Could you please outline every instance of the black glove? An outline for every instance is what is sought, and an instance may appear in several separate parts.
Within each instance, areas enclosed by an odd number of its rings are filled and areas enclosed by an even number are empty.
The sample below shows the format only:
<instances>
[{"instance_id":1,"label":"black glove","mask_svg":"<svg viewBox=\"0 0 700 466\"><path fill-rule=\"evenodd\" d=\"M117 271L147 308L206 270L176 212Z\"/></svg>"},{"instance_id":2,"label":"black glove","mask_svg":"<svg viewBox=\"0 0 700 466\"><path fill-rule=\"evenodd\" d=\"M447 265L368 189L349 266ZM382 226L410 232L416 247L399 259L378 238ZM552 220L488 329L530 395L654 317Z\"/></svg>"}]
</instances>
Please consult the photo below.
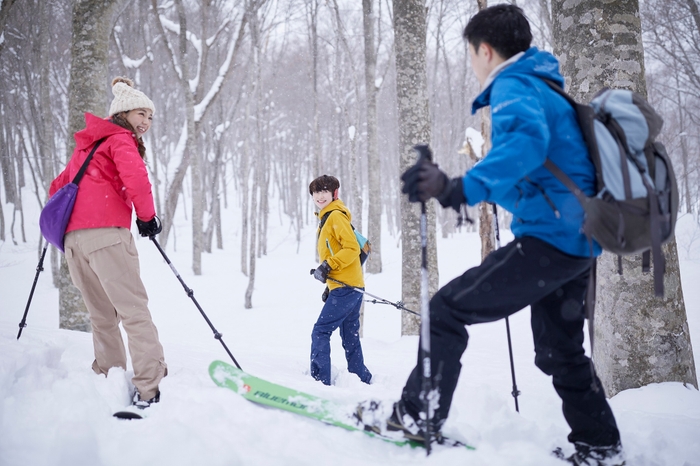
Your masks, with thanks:
<instances>
[{"instance_id":1,"label":"black glove","mask_svg":"<svg viewBox=\"0 0 700 466\"><path fill-rule=\"evenodd\" d=\"M158 234L162 231L162 225L158 217L154 215L154 218L147 222L145 222L137 218L136 222L139 232L142 237L152 237Z\"/></svg>"},{"instance_id":2,"label":"black glove","mask_svg":"<svg viewBox=\"0 0 700 466\"><path fill-rule=\"evenodd\" d=\"M327 262L323 261L315 270L313 274L314 278L322 282L322 283L326 283L327 277L331 269Z\"/></svg>"},{"instance_id":3,"label":"black glove","mask_svg":"<svg viewBox=\"0 0 700 466\"><path fill-rule=\"evenodd\" d=\"M324 303L326 302L329 295L330 291L328 287L327 286L322 294L321 298Z\"/></svg>"},{"instance_id":4,"label":"black glove","mask_svg":"<svg viewBox=\"0 0 700 466\"><path fill-rule=\"evenodd\" d=\"M435 196L443 207L452 207L458 212L462 203L466 203L466 199L463 193L462 182L461 178L449 179L446 174L439 169L438 165L432 163L432 153L428 145L418 145L413 148L419 153L419 161L405 172L400 179L404 182L402 192L408 194L410 202L425 202Z\"/></svg>"},{"instance_id":5,"label":"black glove","mask_svg":"<svg viewBox=\"0 0 700 466\"><path fill-rule=\"evenodd\" d=\"M401 178L404 183L402 188L402 192L408 194L410 202L425 202L431 198L440 196L443 192L449 181L448 177L440 170L436 164L426 160L421 160L402 174Z\"/></svg>"}]
</instances>

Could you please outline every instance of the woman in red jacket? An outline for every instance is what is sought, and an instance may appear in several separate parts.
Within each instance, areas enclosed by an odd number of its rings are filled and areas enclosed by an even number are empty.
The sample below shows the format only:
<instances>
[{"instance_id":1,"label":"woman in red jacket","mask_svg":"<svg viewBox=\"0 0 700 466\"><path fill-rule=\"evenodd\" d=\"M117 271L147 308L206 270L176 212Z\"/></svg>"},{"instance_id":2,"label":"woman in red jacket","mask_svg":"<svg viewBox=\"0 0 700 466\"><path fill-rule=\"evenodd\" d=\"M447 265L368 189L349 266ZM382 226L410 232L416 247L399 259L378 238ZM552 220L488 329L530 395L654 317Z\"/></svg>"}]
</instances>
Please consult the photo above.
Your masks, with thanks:
<instances>
[{"instance_id":1,"label":"woman in red jacket","mask_svg":"<svg viewBox=\"0 0 700 466\"><path fill-rule=\"evenodd\" d=\"M143 236L153 236L162 230L155 212L151 188L144 160L145 148L141 138L149 130L155 109L152 101L143 93L133 88L133 82L126 78L115 78L112 83L113 99L107 119L101 119L89 113L85 114L86 128L75 134L76 147L66 168L51 184L50 195L72 180L97 142L102 140L81 181L72 215L67 226L64 241L65 254L72 281L81 292L90 316L95 355L92 367L96 373L106 375L111 367L126 368L126 353L119 326L120 321L126 333L134 372L133 383L136 389L132 403L142 409L160 400L159 382L167 373L162 347L148 308L148 297L140 276L138 255L131 232L132 208L136 211L138 231Z\"/></svg>"}]
</instances>

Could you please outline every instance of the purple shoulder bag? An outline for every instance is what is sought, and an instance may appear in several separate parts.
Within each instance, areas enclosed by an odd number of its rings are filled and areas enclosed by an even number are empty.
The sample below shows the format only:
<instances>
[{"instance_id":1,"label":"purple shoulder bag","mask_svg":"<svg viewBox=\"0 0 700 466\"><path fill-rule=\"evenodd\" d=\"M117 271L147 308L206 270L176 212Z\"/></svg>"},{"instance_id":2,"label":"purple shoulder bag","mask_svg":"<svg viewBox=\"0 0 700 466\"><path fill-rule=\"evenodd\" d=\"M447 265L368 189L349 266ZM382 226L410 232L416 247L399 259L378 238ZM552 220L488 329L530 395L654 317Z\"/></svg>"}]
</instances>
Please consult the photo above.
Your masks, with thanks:
<instances>
[{"instance_id":1,"label":"purple shoulder bag","mask_svg":"<svg viewBox=\"0 0 700 466\"><path fill-rule=\"evenodd\" d=\"M97 141L97 142L81 167L79 171L71 182L59 189L48 201L41 212L39 221L42 234L47 241L55 246L62 252L64 252L64 237L67 225L71 216L78 190L78 184L82 178L95 152L104 139Z\"/></svg>"}]
</instances>

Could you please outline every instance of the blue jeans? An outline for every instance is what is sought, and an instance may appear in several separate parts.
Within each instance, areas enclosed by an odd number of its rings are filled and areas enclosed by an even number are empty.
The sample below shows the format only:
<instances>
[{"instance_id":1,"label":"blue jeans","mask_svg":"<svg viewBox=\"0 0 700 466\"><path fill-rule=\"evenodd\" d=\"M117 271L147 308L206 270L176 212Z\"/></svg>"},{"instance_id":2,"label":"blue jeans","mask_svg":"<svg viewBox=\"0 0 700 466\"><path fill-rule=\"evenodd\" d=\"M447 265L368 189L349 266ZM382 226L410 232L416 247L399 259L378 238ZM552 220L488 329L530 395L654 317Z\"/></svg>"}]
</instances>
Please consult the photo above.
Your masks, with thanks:
<instances>
[{"instance_id":1,"label":"blue jeans","mask_svg":"<svg viewBox=\"0 0 700 466\"><path fill-rule=\"evenodd\" d=\"M327 385L331 384L330 338L335 329L339 328L349 372L356 374L365 384L370 382L372 375L365 365L359 337L359 317L363 294L351 288L341 287L330 291L329 295L319 317L312 330L311 359L310 366L311 376Z\"/></svg>"}]
</instances>

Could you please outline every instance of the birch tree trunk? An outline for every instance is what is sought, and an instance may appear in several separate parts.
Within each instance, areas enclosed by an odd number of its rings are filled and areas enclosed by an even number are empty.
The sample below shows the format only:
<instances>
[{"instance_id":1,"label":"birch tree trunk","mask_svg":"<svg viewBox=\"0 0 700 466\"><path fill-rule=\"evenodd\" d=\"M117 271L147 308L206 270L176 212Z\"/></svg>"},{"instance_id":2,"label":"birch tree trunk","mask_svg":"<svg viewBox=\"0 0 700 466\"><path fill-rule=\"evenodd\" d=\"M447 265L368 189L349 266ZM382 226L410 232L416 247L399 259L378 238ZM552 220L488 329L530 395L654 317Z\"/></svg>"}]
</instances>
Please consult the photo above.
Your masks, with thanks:
<instances>
[{"instance_id":1,"label":"birch tree trunk","mask_svg":"<svg viewBox=\"0 0 700 466\"><path fill-rule=\"evenodd\" d=\"M57 162L56 158L54 126L52 117L55 110L51 104L50 91L51 87L50 76L51 71L50 48L50 40L51 22L53 17L52 5L47 2L41 5L41 28L39 41L40 55L40 112L41 123L40 134L40 146L44 187L48 187L55 176L54 166ZM50 248L49 260L54 286L59 287L60 261L61 257L57 248ZM45 241L40 234L40 242Z\"/></svg>"},{"instance_id":2,"label":"birch tree trunk","mask_svg":"<svg viewBox=\"0 0 700 466\"><path fill-rule=\"evenodd\" d=\"M251 0L246 3L246 10L251 38L251 48L252 60L250 72L252 86L252 95L247 97L247 101L255 105L254 124L254 136L255 142L252 160L252 179L253 185L251 193L251 201L248 222L250 233L250 242L248 246L248 285L246 289L244 305L246 309L252 309L252 297L254 289L256 274L256 258L258 254L258 250L262 212L259 211L259 199L265 176L263 172L265 155L262 132L263 105L262 86L262 63L261 24L260 11L267 0Z\"/></svg>"},{"instance_id":3,"label":"birch tree trunk","mask_svg":"<svg viewBox=\"0 0 700 466\"><path fill-rule=\"evenodd\" d=\"M318 20L319 0L305 0L306 4L309 29L309 35L312 63L313 104L313 178L321 175L324 168L322 157L321 140L319 121L319 103L318 80L318 25Z\"/></svg>"},{"instance_id":4,"label":"birch tree trunk","mask_svg":"<svg viewBox=\"0 0 700 466\"><path fill-rule=\"evenodd\" d=\"M196 131L194 107L195 103L195 97L190 88L190 73L187 46L187 15L182 0L175 0L175 4L180 28L178 45L180 54L181 79L179 83L185 98L185 108L187 133L184 158L188 159L191 165L192 199L192 267L194 275L202 275L201 258L203 243L203 196L201 174L201 155L196 144ZM164 230L164 235L167 239L167 234Z\"/></svg>"},{"instance_id":5,"label":"birch tree trunk","mask_svg":"<svg viewBox=\"0 0 700 466\"><path fill-rule=\"evenodd\" d=\"M617 275L617 257L605 252L598 260L598 283L593 354L598 372L608 396L612 396L623 390L658 382L677 381L697 385L696 375L681 284L676 244L674 239L663 247L667 262L664 282L665 298L654 297L653 274L642 274L641 256L623 257L623 275ZM569 92L579 101L588 101L601 87L624 88L646 95L639 5L637 0L592 0L576 3L563 0L553 0L552 5L555 52L560 58L564 75L569 79Z\"/></svg>"},{"instance_id":6,"label":"birch tree trunk","mask_svg":"<svg viewBox=\"0 0 700 466\"><path fill-rule=\"evenodd\" d=\"M363 19L364 41L365 73L367 140L368 192L368 218L367 235L372 245L372 251L365 268L368 273L382 273L381 245L381 217L382 209L381 186L381 165L378 150L377 125L377 100L376 73L377 56L375 48L375 17L373 13L373 0L363 0Z\"/></svg>"},{"instance_id":7,"label":"birch tree trunk","mask_svg":"<svg viewBox=\"0 0 700 466\"><path fill-rule=\"evenodd\" d=\"M248 261L247 257L248 245L248 234L250 222L248 218L250 190L249 191L250 177L250 161L251 157L250 150L250 98L246 96L244 126L245 130L240 164L241 168L240 183L242 196L241 205L241 271L246 277L248 274Z\"/></svg>"},{"instance_id":8,"label":"birch tree trunk","mask_svg":"<svg viewBox=\"0 0 700 466\"><path fill-rule=\"evenodd\" d=\"M186 109L188 130L187 145L185 150L191 153L192 208L192 268L195 275L202 275L202 254L204 246L203 223L206 200L204 195L203 182L203 154L198 143L199 137L198 125L195 120L194 107L197 96L188 91L186 99L187 105ZM206 7L202 5L202 37L207 37L205 26L206 22L205 15ZM178 1L178 16L184 17L185 12ZM202 47L202 54L206 56L207 47ZM206 67L206 60L202 58L202 62ZM189 134L189 128L194 130ZM183 18L180 25L184 24ZM185 81L189 84L189 78Z\"/></svg>"},{"instance_id":9,"label":"birch tree trunk","mask_svg":"<svg viewBox=\"0 0 700 466\"><path fill-rule=\"evenodd\" d=\"M681 183L681 187L683 192L682 199L684 199L686 208L686 213L693 213L693 206L690 189L689 163L689 154L685 122L685 110L681 104L682 100L680 91L681 85L677 74L675 77L677 93L676 91L678 106L678 129L680 137L681 157L683 172Z\"/></svg>"},{"instance_id":10,"label":"birch tree trunk","mask_svg":"<svg viewBox=\"0 0 700 466\"><path fill-rule=\"evenodd\" d=\"M6 22L13 4L17 0L4 0L0 2L0 37L2 37L4 33L5 29ZM0 41L0 52L1 54L6 42L5 40Z\"/></svg>"},{"instance_id":11,"label":"birch tree trunk","mask_svg":"<svg viewBox=\"0 0 700 466\"><path fill-rule=\"evenodd\" d=\"M9 129L6 129L8 124L4 123L0 128L0 148L5 149L0 152L0 169L4 183L5 203L13 202L14 196L14 185L13 181L14 175L14 164L9 153L10 141ZM5 0L0 3L0 57L4 58L2 54L7 42L5 34L6 26L8 20L15 0ZM6 231L4 213L2 207L2 200L0 200L0 241L6 241ZM0 105L0 111L4 111L8 106L4 101Z\"/></svg>"},{"instance_id":12,"label":"birch tree trunk","mask_svg":"<svg viewBox=\"0 0 700 466\"><path fill-rule=\"evenodd\" d=\"M496 248L495 237L493 207L490 203L481 202L478 207L479 215L479 231L481 242L481 254L482 260ZM486 157L492 147L491 138L492 121L491 116L490 107L479 110L481 117L481 132L484 142L482 149L482 157Z\"/></svg>"},{"instance_id":13,"label":"birch tree trunk","mask_svg":"<svg viewBox=\"0 0 700 466\"><path fill-rule=\"evenodd\" d=\"M347 126L346 130L349 138L348 173L347 179L351 181L345 185L349 188L345 190L347 196L346 201L353 212L353 224L359 231L363 231L363 200L362 196L363 192L360 173L358 168L359 164L357 146L357 135L361 112L359 104L360 94L355 64L352 51L348 43L344 25L340 16L337 0L333 0L333 8L339 41L346 53L348 62L350 66L350 74L355 96L355 108L349 108L350 104L343 98L342 103L343 112ZM338 59L339 64L343 61Z\"/></svg>"},{"instance_id":14,"label":"birch tree trunk","mask_svg":"<svg viewBox=\"0 0 700 466\"><path fill-rule=\"evenodd\" d=\"M70 159L75 146L73 134L84 127L84 111L99 115L106 114L109 95L108 62L108 46L115 13L123 0L76 0L73 6L72 29L71 64L69 91L68 137L66 143L66 160ZM62 255L58 281L59 295L59 328L89 332L91 328L88 312L79 291L72 283L65 259Z\"/></svg>"},{"instance_id":15,"label":"birch tree trunk","mask_svg":"<svg viewBox=\"0 0 700 466\"><path fill-rule=\"evenodd\" d=\"M479 232L482 246L481 251L482 260L495 249L495 237L493 209L492 204L481 202L478 207L479 215ZM492 124L490 107L479 110L481 117L481 132L484 142L482 156L486 157L492 146L491 141L491 136ZM478 9L482 10L487 8L487 0L477 0Z\"/></svg>"},{"instance_id":16,"label":"birch tree trunk","mask_svg":"<svg viewBox=\"0 0 700 466\"><path fill-rule=\"evenodd\" d=\"M431 136L426 67L426 13L423 0L393 0L396 66L396 81L398 107L400 171L403 172L416 162L416 154L412 147L417 144L429 143ZM402 299L408 309L420 310L421 266L420 204L410 204L406 196L402 195L400 201L402 241ZM438 278L435 236L435 219L434 202L428 202L428 251L430 292L431 296L437 289ZM402 335L419 335L420 322L417 316L402 313Z\"/></svg>"}]
</instances>

